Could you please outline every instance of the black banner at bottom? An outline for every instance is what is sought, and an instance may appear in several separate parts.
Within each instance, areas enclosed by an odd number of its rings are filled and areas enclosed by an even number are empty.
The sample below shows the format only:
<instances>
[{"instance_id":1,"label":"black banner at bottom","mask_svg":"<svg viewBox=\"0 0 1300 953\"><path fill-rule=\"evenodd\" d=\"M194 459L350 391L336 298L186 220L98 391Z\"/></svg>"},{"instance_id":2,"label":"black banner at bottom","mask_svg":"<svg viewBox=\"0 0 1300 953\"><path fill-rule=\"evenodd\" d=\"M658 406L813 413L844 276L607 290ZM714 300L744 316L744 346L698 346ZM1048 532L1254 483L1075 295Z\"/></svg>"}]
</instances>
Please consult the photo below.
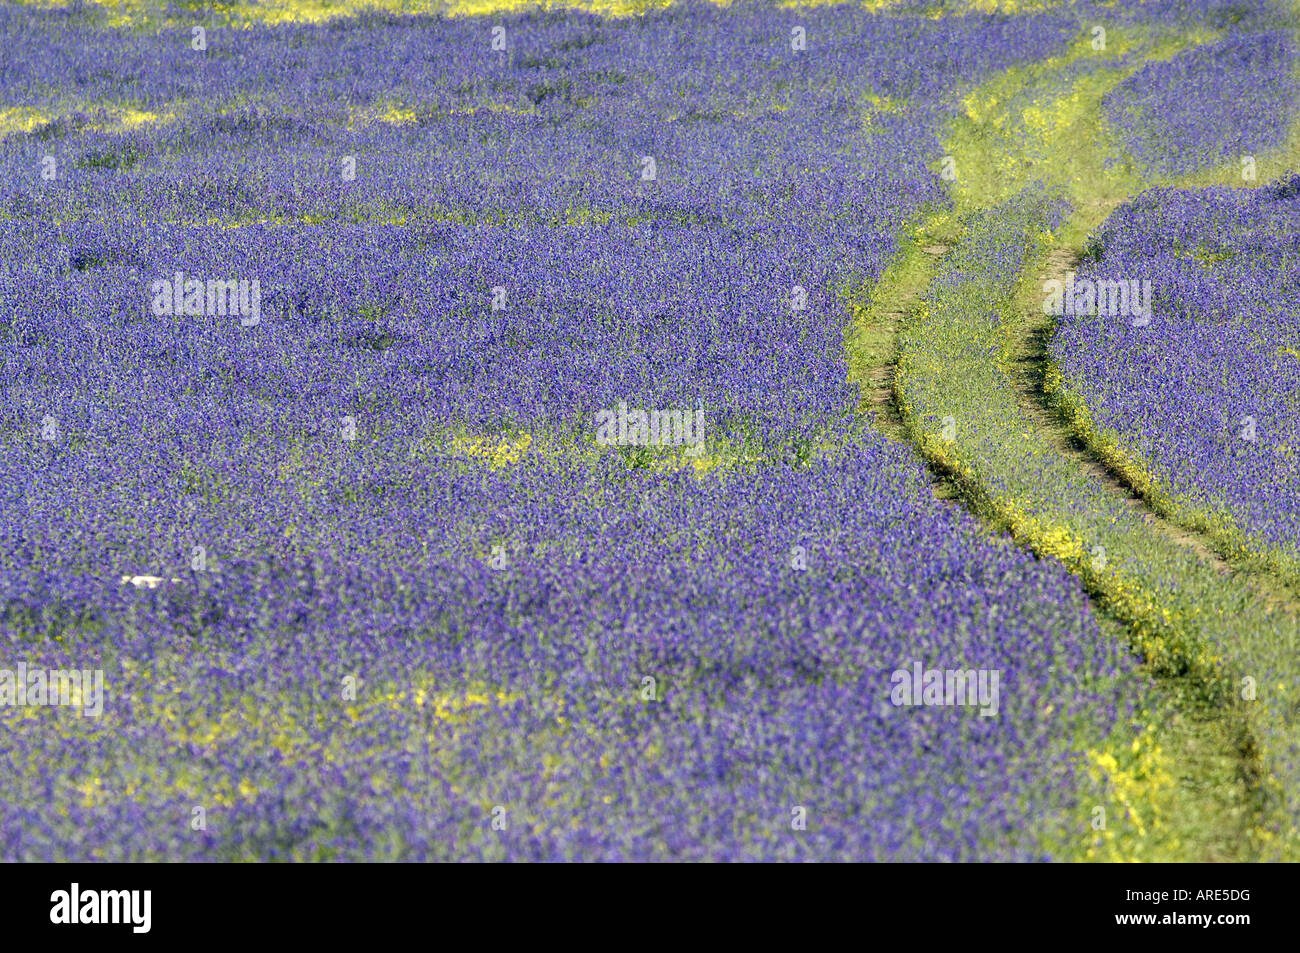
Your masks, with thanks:
<instances>
[{"instance_id":1,"label":"black banner at bottom","mask_svg":"<svg viewBox=\"0 0 1300 953\"><path fill-rule=\"evenodd\" d=\"M479 865L163 865L69 864L0 866L0 914L8 940L112 940L127 944L186 939L347 943L399 940L420 926L472 935L487 928L494 943L518 929L521 938L536 943L541 929L563 931L624 922L634 934L644 927L661 936L665 927L724 933L732 943L752 927L770 941L783 925L806 941L822 934L895 935L900 926L930 942L946 940L1123 938L1233 944L1289 933L1293 870L1280 865L821 865L777 871L760 866L621 869L488 869Z\"/></svg>"}]
</instances>

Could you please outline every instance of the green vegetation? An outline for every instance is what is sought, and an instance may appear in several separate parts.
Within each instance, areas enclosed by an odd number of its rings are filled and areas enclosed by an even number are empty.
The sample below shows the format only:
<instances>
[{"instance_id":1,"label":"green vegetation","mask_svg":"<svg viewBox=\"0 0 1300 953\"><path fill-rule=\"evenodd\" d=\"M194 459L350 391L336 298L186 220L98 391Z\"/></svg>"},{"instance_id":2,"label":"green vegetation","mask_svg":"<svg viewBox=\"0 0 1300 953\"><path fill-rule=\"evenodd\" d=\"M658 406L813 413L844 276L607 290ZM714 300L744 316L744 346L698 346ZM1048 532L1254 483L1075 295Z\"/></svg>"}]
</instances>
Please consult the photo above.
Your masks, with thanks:
<instances>
[{"instance_id":1,"label":"green vegetation","mask_svg":"<svg viewBox=\"0 0 1300 953\"><path fill-rule=\"evenodd\" d=\"M1041 309L1043 280L1062 275L1084 252L1089 235L1118 204L1148 186L1114 146L1101 111L1101 97L1140 66L1213 38L1208 32L1175 36L1111 35L1107 52L1094 52L1085 39L1060 58L1008 72L970 93L944 144L956 208L952 219L931 215L908 239L849 337L851 372L868 396L873 369L886 367L902 431L977 513L1042 556L1057 558L1079 578L1159 679L1162 690L1136 719L1151 726L1150 746L1139 738L1127 763L1106 752L1095 754L1096 779L1124 809L1111 811L1109 829L1083 852L1097 859L1277 858L1295 856L1300 805L1300 725L1296 721L1300 644L1294 597L1277 579L1246 572L1255 567L1223 560L1187 529L1158 520L1076 438L1090 436L1075 405L1072 428L1051 398L1044 344L1052 328ZM893 314L898 337L893 349L883 340Z\"/></svg>"}]
</instances>

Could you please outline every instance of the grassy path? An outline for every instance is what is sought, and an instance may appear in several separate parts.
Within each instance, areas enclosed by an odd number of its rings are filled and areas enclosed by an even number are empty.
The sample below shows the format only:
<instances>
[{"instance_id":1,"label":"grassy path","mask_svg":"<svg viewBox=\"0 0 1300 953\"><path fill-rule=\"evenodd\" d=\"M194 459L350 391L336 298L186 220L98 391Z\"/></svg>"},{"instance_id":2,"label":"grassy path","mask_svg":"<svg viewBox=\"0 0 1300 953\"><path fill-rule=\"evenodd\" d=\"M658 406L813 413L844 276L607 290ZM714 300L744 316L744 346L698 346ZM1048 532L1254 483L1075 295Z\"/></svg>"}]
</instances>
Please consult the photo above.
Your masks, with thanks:
<instances>
[{"instance_id":1,"label":"grassy path","mask_svg":"<svg viewBox=\"0 0 1300 953\"><path fill-rule=\"evenodd\" d=\"M1147 186L1112 148L1101 110L1101 97L1141 65L1214 38L1208 34L1158 35L1134 33L1111 37L1110 51L1097 54L1084 40L1061 57L1007 72L971 93L944 144L955 165L954 213L931 215L910 234L869 302L857 309L850 339L851 372L887 433L912 441L976 512L1039 554L1058 558L1077 575L1159 680L1155 698L1140 700L1155 742L1134 741L1134 757L1097 756L1097 782L1122 819L1088 845L1082 855L1102 859L1241 859L1295 857L1300 806L1300 626L1292 594L1275 578L1217 554L1224 548L1191 527L1180 526L1151 508L1086 446L1044 389L1048 324L1042 313L1042 281L1071 267L1089 235L1117 205Z\"/></svg>"}]
</instances>

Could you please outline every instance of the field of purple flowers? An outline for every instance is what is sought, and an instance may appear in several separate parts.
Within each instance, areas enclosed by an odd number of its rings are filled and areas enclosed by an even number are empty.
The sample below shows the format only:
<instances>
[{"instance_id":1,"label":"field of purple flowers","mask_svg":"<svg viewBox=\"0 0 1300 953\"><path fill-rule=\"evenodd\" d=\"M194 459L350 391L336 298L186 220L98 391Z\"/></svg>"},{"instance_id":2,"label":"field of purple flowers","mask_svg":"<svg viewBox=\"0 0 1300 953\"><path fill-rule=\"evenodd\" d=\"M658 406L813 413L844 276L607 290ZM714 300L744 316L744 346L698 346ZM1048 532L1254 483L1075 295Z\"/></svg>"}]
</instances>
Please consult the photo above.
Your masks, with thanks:
<instances>
[{"instance_id":1,"label":"field of purple flowers","mask_svg":"<svg viewBox=\"0 0 1300 953\"><path fill-rule=\"evenodd\" d=\"M1153 175L1185 173L1226 160L1236 161L1280 145L1287 132L1286 117L1300 94L1300 84L1295 77L1295 49L1290 33L1282 29L1242 31L1220 41L1188 50L1166 61L1147 64L1103 99L1104 108L1115 130L1125 138L1128 150L1144 174Z\"/></svg>"},{"instance_id":2,"label":"field of purple flowers","mask_svg":"<svg viewBox=\"0 0 1300 953\"><path fill-rule=\"evenodd\" d=\"M1117 212L1097 236L1092 257L1079 272L1079 279L1105 280L1140 274L1157 289L1148 325L1111 315L1072 315L1061 323L1052 350L1065 384L1086 403L1094 425L1112 435L1120 452L1144 463L1172 504L1203 514L1214 530L1242 547L1267 550L1293 572L1300 563L1300 302L1300 179L1292 178L1265 189L1155 190Z\"/></svg>"},{"instance_id":3,"label":"field of purple flowers","mask_svg":"<svg viewBox=\"0 0 1300 953\"><path fill-rule=\"evenodd\" d=\"M199 43L184 19L133 29L88 8L0 8L0 286L0 860L1070 860L1092 855L1097 803L1119 803L1113 824L1145 832L1137 795L1172 783L1149 750L1151 674L1100 622L1079 581L1056 560L1034 557L937 493L920 456L871 427L848 375L845 329L919 217L951 212L940 137L972 88L1008 70L1065 53L1081 34L1079 10L1013 11L677 5L624 19L571 10L457 17L367 14L315 23L210 24ZM1115 218L1088 268L1154 269L1162 279L1158 320L1141 332L1091 319L1061 327L1057 358L1100 422L1132 441L1179 493L1203 494L1272 546L1297 545L1295 304L1272 282L1296 264L1294 187L1236 197L1153 193ZM1139 73L1105 104L1141 164L1153 110L1218 157L1239 151L1238 139L1200 136L1198 113L1162 107ZM995 675L983 704L899 704L894 673L914 666ZM691 441L609 446L595 420L622 407L695 415ZM6 698L3 672L103 670L102 713L81 690L67 703ZM1163 3L1140 16L1222 27L1217 5ZM1270 60L1290 63L1283 35L1255 34ZM246 283L214 314L211 283ZM1256 420L1258 440L1228 441L1243 414ZM1232 44L1202 54L1232 73Z\"/></svg>"}]
</instances>

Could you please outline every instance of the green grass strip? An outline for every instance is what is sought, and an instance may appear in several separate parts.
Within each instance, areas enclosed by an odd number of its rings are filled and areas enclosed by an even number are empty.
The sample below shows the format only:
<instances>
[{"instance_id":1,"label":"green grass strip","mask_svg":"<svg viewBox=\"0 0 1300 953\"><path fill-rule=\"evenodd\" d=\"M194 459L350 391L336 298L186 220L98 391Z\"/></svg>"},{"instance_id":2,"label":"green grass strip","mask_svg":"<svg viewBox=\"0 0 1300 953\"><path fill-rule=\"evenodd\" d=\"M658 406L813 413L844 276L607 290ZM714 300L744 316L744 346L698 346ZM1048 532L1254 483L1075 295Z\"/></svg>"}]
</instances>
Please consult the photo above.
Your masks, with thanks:
<instances>
[{"instance_id":1,"label":"green grass strip","mask_svg":"<svg viewBox=\"0 0 1300 953\"><path fill-rule=\"evenodd\" d=\"M1295 856L1300 808L1300 727L1297 723L1300 640L1295 614L1261 597L1259 586L1234 574L1194 539L1152 518L1091 458L1072 449L1066 429L1032 394L1034 376L1041 390L1041 336L1025 316L1025 289L1041 289L1042 276L1081 248L1087 235L1113 207L1145 185L1114 150L1101 112L1100 97L1145 63L1212 37L1132 34L1094 58L1082 43L1055 61L1010 71L967 97L967 114L955 124L945 143L957 171L954 195L964 233L901 328L893 388L905 429L930 462L952 477L974 508L1038 554L1055 557L1079 577L1107 611L1126 625L1133 644L1152 669L1214 716L1209 734L1238 749L1241 778L1251 796L1243 826L1250 836L1226 853L1243 858ZM1202 783L1233 784L1220 770L1213 777L1191 777L1174 798L1163 832L1137 823L1101 858L1152 859L1204 856L1233 823L1197 807L1205 802L1231 803L1231 792L1205 792ZM1115 769L1109 779L1118 798L1140 780ZM1070 216L1054 224L1053 198L1068 202Z\"/></svg>"}]
</instances>

